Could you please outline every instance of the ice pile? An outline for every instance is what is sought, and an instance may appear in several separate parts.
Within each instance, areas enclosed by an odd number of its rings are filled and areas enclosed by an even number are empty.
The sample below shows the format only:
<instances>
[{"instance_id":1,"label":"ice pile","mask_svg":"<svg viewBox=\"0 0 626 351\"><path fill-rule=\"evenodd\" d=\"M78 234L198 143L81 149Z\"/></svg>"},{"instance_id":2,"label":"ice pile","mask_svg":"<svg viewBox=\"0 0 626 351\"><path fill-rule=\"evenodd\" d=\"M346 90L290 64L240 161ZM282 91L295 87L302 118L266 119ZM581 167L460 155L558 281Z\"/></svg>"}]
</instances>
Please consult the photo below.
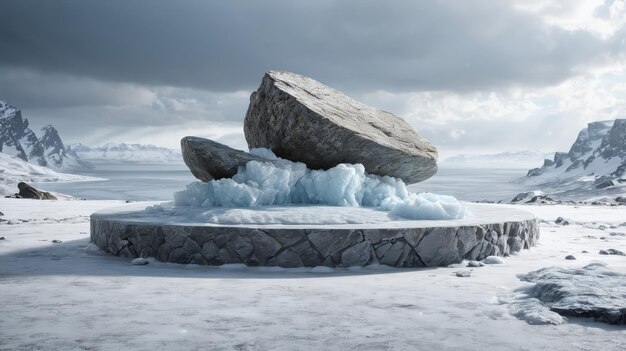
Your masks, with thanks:
<instances>
[{"instance_id":1,"label":"ice pile","mask_svg":"<svg viewBox=\"0 0 626 351\"><path fill-rule=\"evenodd\" d=\"M250 161L244 166L239 167L238 172L235 176L207 182L195 182L188 185L186 190L175 193L174 202L175 206L210 207L250 207L297 204L309 204L359 207L357 206L373 207L387 211L394 215L417 220L438 220L463 218L466 208L455 197L423 193L413 193L408 191L405 183L401 180L393 177L366 174L363 164L340 164L327 170L312 170L307 168L305 164L276 158L269 149L253 149L250 153L274 160L273 162Z\"/></svg>"}]
</instances>

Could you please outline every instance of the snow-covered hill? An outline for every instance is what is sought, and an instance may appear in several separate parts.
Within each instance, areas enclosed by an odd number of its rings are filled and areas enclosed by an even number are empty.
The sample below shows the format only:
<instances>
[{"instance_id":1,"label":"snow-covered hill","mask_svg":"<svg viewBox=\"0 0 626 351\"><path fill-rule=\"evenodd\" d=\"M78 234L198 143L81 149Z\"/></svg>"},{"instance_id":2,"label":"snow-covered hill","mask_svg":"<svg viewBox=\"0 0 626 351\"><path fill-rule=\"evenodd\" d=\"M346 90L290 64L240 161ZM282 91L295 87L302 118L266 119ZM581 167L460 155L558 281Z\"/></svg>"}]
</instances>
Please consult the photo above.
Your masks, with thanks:
<instances>
[{"instance_id":1,"label":"snow-covered hill","mask_svg":"<svg viewBox=\"0 0 626 351\"><path fill-rule=\"evenodd\" d=\"M571 197L577 194L585 194L612 195L626 193L626 119L617 119L615 120L589 123L587 127L581 130L576 140L568 152L557 152L552 160L546 159L542 167L531 169L526 176L519 181L525 184L536 186L553 193L557 192Z\"/></svg>"},{"instance_id":2,"label":"snow-covered hill","mask_svg":"<svg viewBox=\"0 0 626 351\"><path fill-rule=\"evenodd\" d=\"M0 101L0 152L17 157L24 161L40 166L44 166L58 170L77 170L90 168L89 164L83 161L74 153L66 149L61 139L57 130L51 125L47 125L41 130L43 134L40 139L29 127L29 121L23 117L20 110L4 102Z\"/></svg>"},{"instance_id":3,"label":"snow-covered hill","mask_svg":"<svg viewBox=\"0 0 626 351\"><path fill-rule=\"evenodd\" d=\"M6 196L17 192L17 183L22 182L32 183L33 182L57 182L61 181L66 182L102 180L99 178L61 173L55 171L49 168L28 163L19 158L2 153L0 153L0 196Z\"/></svg>"},{"instance_id":4,"label":"snow-covered hill","mask_svg":"<svg viewBox=\"0 0 626 351\"><path fill-rule=\"evenodd\" d=\"M542 162L544 159L553 157L554 153L546 153L538 151L509 151L495 154L462 154L450 157L443 161L443 165L456 166L494 167L511 168L527 168Z\"/></svg>"},{"instance_id":5,"label":"snow-covered hill","mask_svg":"<svg viewBox=\"0 0 626 351\"><path fill-rule=\"evenodd\" d=\"M110 143L97 147L89 147L82 144L73 144L67 148L76 153L81 159L96 163L110 162L121 163L148 163L152 164L167 163L183 163L181 151L152 145L130 144L123 143L119 144Z\"/></svg>"}]
</instances>

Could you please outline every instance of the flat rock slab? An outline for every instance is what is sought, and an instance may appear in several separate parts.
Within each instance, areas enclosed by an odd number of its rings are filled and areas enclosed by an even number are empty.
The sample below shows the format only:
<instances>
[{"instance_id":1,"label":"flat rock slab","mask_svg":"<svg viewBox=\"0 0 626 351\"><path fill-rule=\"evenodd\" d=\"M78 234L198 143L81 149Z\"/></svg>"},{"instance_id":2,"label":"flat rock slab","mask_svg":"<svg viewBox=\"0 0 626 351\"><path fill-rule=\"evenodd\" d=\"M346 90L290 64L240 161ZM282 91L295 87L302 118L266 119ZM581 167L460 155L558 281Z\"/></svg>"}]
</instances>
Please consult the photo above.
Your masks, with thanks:
<instances>
[{"instance_id":1,"label":"flat rock slab","mask_svg":"<svg viewBox=\"0 0 626 351\"><path fill-rule=\"evenodd\" d=\"M270 160L239 150L233 149L223 144L207 139L198 137L188 136L181 139L181 148L184 161L194 176L202 181L206 182L214 179L229 178L237 174L238 168L253 160L264 162L271 162Z\"/></svg>"},{"instance_id":2,"label":"flat rock slab","mask_svg":"<svg viewBox=\"0 0 626 351\"><path fill-rule=\"evenodd\" d=\"M242 263L252 266L310 267L317 266L339 267L362 266L377 263L397 267L421 267L444 266L466 260L480 260L491 255L502 256L535 246L540 235L536 217L526 212L492 205L467 204L472 215L465 219L442 221L424 221L391 219L387 222L360 224L228 224L194 222L184 209L171 216L157 216L136 204L94 213L91 217L91 241L101 248L115 255L133 258L140 257L154 257L160 261L209 265L219 265L231 263ZM335 207L336 211L342 211L342 207ZM276 211L275 207L266 211Z\"/></svg>"},{"instance_id":3,"label":"flat rock slab","mask_svg":"<svg viewBox=\"0 0 626 351\"><path fill-rule=\"evenodd\" d=\"M437 150L431 143L421 136L404 120L388 112L375 109L352 99L340 92L305 76L287 72L269 71L263 78L259 89L251 94L249 106L244 123L245 136L250 148L264 147L270 149L279 157L305 163L311 169L327 169L342 163L363 164L368 173L382 176L387 175L399 178L410 184L425 180L437 172Z\"/></svg>"},{"instance_id":4,"label":"flat rock slab","mask_svg":"<svg viewBox=\"0 0 626 351\"><path fill-rule=\"evenodd\" d=\"M568 317L584 317L593 318L598 321L610 324L626 324L626 275L609 269L606 263L594 262L581 268L561 267L549 267L518 276L521 280L533 283L530 287L522 288L527 294L526 299L519 300L517 309L520 311L534 309L540 312L541 322L557 324L563 321L549 314L554 313ZM543 306L536 306L538 300Z\"/></svg>"}]
</instances>

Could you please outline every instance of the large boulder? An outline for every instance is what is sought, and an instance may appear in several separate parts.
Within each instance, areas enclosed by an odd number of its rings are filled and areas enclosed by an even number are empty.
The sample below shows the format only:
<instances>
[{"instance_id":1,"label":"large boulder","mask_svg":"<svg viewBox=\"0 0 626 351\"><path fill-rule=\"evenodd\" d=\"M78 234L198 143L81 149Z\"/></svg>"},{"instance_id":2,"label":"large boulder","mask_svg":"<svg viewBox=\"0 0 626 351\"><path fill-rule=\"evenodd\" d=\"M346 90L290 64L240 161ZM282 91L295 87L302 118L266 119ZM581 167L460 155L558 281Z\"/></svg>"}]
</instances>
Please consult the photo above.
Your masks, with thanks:
<instances>
[{"instance_id":1,"label":"large boulder","mask_svg":"<svg viewBox=\"0 0 626 351\"><path fill-rule=\"evenodd\" d=\"M437 172L437 150L431 143L422 137L404 120L390 113L370 107L352 99L340 92L305 76L287 72L270 71L265 74L259 88L252 93L244 125L245 137L250 148L263 147L270 149L279 157L295 161L304 162L312 169L327 169L342 163L362 163L369 174L386 175L400 178L407 183L413 183L425 180Z\"/></svg>"},{"instance_id":2,"label":"large boulder","mask_svg":"<svg viewBox=\"0 0 626 351\"><path fill-rule=\"evenodd\" d=\"M19 191L19 192L12 197L19 198L35 199L42 200L57 200L57 198L49 192L39 190L24 182L19 182L17 186Z\"/></svg>"},{"instance_id":3,"label":"large boulder","mask_svg":"<svg viewBox=\"0 0 626 351\"><path fill-rule=\"evenodd\" d=\"M234 149L227 146L211 140L198 137L188 136L181 139L181 148L184 161L194 176L202 181L206 182L214 179L229 178L233 176L237 173L239 167L253 160L265 162L270 160L243 151Z\"/></svg>"}]
</instances>

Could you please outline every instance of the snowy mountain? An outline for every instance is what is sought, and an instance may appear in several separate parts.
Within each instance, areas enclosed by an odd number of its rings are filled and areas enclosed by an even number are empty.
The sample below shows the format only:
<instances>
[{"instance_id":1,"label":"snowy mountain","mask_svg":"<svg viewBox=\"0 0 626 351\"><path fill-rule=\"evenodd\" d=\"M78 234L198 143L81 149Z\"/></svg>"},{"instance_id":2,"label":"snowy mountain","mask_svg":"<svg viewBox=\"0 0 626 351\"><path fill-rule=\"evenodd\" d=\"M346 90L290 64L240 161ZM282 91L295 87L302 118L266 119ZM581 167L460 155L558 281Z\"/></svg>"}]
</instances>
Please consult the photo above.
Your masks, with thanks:
<instances>
[{"instance_id":1,"label":"snowy mountain","mask_svg":"<svg viewBox=\"0 0 626 351\"><path fill-rule=\"evenodd\" d=\"M444 160L443 164L448 165L487 167L520 168L527 168L542 162L544 159L553 157L554 153L546 153L538 151L509 151L495 154L462 154L451 157Z\"/></svg>"},{"instance_id":2,"label":"snowy mountain","mask_svg":"<svg viewBox=\"0 0 626 351\"><path fill-rule=\"evenodd\" d=\"M17 182L54 182L65 181L69 182L80 181L87 181L102 180L99 178L61 173L55 171L49 168L28 163L19 158L2 153L0 153L0 196L8 195L17 192Z\"/></svg>"},{"instance_id":3,"label":"snowy mountain","mask_svg":"<svg viewBox=\"0 0 626 351\"><path fill-rule=\"evenodd\" d=\"M589 193L593 192L605 194L617 194L626 192L626 119L617 119L615 120L589 123L587 127L581 130L576 140L568 152L557 152L552 160L546 159L542 167L533 169L528 172L527 176L520 180L522 183L539 186L548 189L558 190L566 194L573 194L581 191Z\"/></svg>"},{"instance_id":4,"label":"snowy mountain","mask_svg":"<svg viewBox=\"0 0 626 351\"><path fill-rule=\"evenodd\" d=\"M89 164L83 161L75 154L66 149L56 129L50 125L45 126L42 130L42 137L38 138L36 134L29 128L29 123L27 119L23 118L20 110L4 102L0 101L0 152L17 157L27 162L41 166L45 166L58 170L74 170L90 168Z\"/></svg>"},{"instance_id":5,"label":"snowy mountain","mask_svg":"<svg viewBox=\"0 0 626 351\"><path fill-rule=\"evenodd\" d=\"M89 147L82 144L74 144L69 146L68 149L75 153L82 159L97 163L111 162L118 163L148 163L152 164L171 163L183 163L181 151L152 145L130 144L123 143L119 144L110 143L97 147Z\"/></svg>"}]
</instances>

